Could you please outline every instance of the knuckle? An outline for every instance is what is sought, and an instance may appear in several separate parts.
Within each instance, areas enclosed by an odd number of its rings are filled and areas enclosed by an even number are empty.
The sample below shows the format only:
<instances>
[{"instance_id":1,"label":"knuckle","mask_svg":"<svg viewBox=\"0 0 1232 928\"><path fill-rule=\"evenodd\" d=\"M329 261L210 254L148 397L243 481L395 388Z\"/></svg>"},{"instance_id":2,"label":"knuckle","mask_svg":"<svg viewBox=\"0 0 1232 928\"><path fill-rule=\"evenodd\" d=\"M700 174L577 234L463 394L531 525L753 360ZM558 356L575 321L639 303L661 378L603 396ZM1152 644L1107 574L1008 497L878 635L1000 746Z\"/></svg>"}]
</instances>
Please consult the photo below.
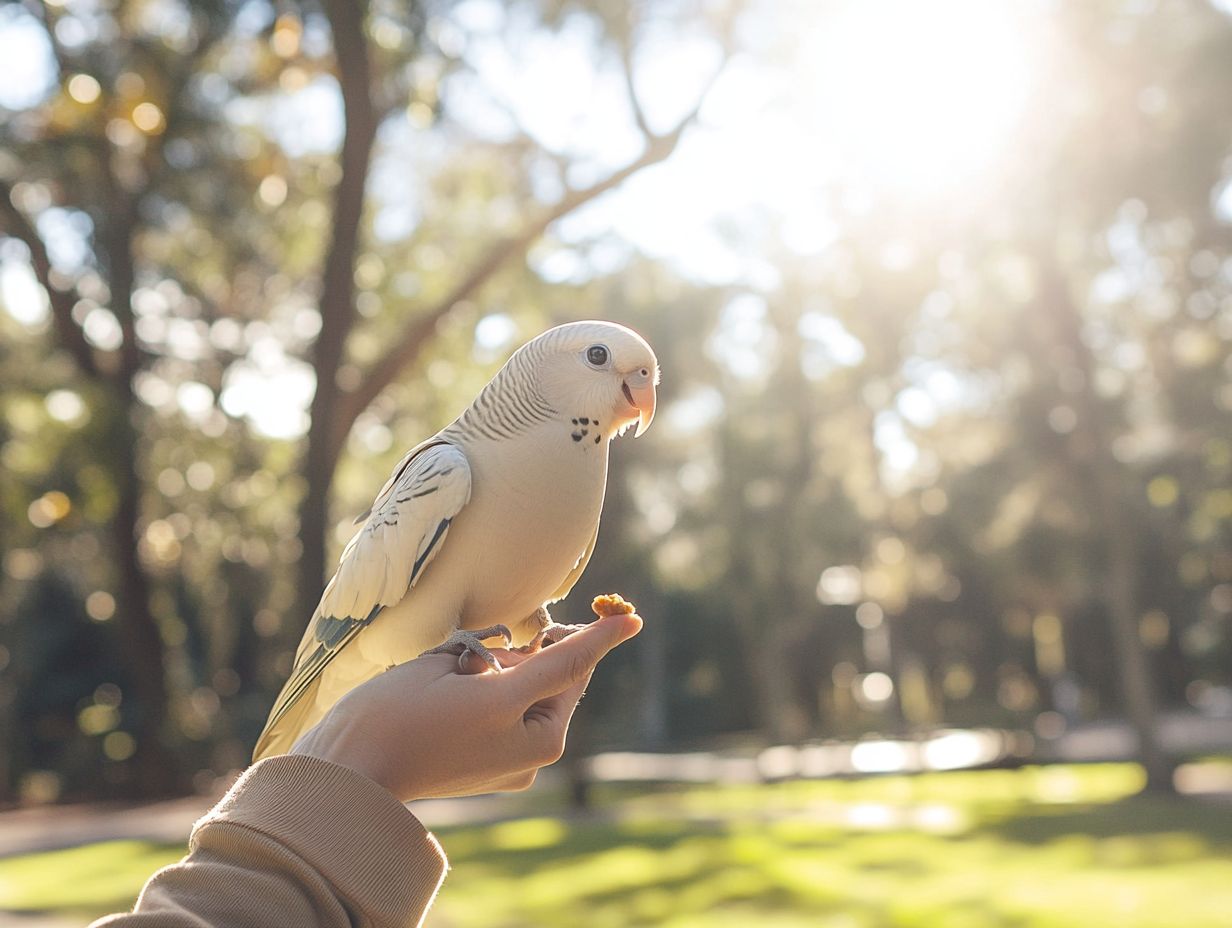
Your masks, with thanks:
<instances>
[{"instance_id":1,"label":"knuckle","mask_svg":"<svg viewBox=\"0 0 1232 928\"><path fill-rule=\"evenodd\" d=\"M541 756L541 764L544 766L552 764L560 760L563 755L565 748L563 733L560 736L554 737L545 744Z\"/></svg>"},{"instance_id":2,"label":"knuckle","mask_svg":"<svg viewBox=\"0 0 1232 928\"><path fill-rule=\"evenodd\" d=\"M594 662L590 651L583 651L570 656L568 667L568 678L571 683L577 683L587 679L592 670Z\"/></svg>"}]
</instances>

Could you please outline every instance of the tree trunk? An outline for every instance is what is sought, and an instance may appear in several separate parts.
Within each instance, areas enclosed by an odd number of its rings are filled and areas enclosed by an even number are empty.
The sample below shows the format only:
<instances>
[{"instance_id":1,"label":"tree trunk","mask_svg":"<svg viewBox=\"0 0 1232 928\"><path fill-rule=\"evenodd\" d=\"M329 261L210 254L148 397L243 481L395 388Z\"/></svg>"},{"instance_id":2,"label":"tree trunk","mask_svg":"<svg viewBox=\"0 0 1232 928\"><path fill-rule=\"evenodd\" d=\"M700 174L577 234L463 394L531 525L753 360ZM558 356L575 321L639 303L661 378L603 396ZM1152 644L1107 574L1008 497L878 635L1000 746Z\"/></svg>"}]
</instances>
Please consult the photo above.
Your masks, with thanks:
<instances>
[{"instance_id":1,"label":"tree trunk","mask_svg":"<svg viewBox=\"0 0 1232 928\"><path fill-rule=\"evenodd\" d=\"M137 457L138 434L133 422L136 402L127 380L115 386L116 420L112 436L116 453L113 463L113 478L118 495L117 508L110 525L115 552L116 580L116 622L124 654L124 662L138 709L136 724L136 751L132 761L136 791L144 797L181 793L186 785L174 754L168 749L166 731L168 696L165 673L165 649L157 623L150 606L150 583L137 551L141 488Z\"/></svg>"},{"instance_id":2,"label":"tree trunk","mask_svg":"<svg viewBox=\"0 0 1232 928\"><path fill-rule=\"evenodd\" d=\"M1121 467L1112 455L1110 435L1094 388L1097 363L1082 335L1081 313L1054 258L1041 260L1043 309L1055 320L1057 338L1079 372L1081 382L1073 397L1079 420L1073 436L1083 444L1073 448L1084 493L1091 502L1093 520L1102 545L1104 577L1097 587L1109 618L1125 710L1138 742L1138 759L1146 770L1148 792L1175 792L1173 780L1174 765L1161 746L1158 735L1158 705L1153 670L1139 631L1137 581L1139 546L1131 507L1121 488Z\"/></svg>"},{"instance_id":3,"label":"tree trunk","mask_svg":"<svg viewBox=\"0 0 1232 928\"><path fill-rule=\"evenodd\" d=\"M340 153L341 177L334 194L332 237L325 260L320 303L322 327L314 349L313 365L316 379L303 473L306 479L305 495L300 506L300 537L303 549L299 563L296 614L288 625L297 629L307 622L318 602L325 576L328 539L328 495L334 470L351 421L342 422L339 415L340 393L336 378L355 316L354 262L357 256L366 185L378 121L371 94L371 74L364 25L367 3L332 0L325 5L331 27L345 114L345 132Z\"/></svg>"},{"instance_id":4,"label":"tree trunk","mask_svg":"<svg viewBox=\"0 0 1232 928\"><path fill-rule=\"evenodd\" d=\"M326 453L310 432L304 467L306 482L305 494L299 506L299 535L302 545L302 552L297 568L299 578L294 613L284 624L284 630L293 630L295 639L313 613L321 595L327 572L327 554L329 525L328 514L328 496L336 463L336 459ZM315 410L313 422L317 422Z\"/></svg>"},{"instance_id":5,"label":"tree trunk","mask_svg":"<svg viewBox=\"0 0 1232 928\"><path fill-rule=\"evenodd\" d=\"M773 603L763 603L757 608L766 627L760 635L745 635L746 649L751 655L751 664L755 675L757 691L753 693L754 709L759 731L766 738L775 743L794 743L807 735L807 716L798 699L793 674L795 667L793 641L798 624L788 615L769 616L768 611L779 607Z\"/></svg>"},{"instance_id":6,"label":"tree trunk","mask_svg":"<svg viewBox=\"0 0 1232 928\"><path fill-rule=\"evenodd\" d=\"M1092 475L1102 530L1105 538L1106 578L1102 595L1112 626L1114 645L1126 710L1138 740L1138 753L1147 775L1146 789L1152 792L1175 793L1173 778L1175 765L1163 750L1158 737L1158 702L1153 670L1139 631L1136 579L1138 564L1138 546L1135 535L1136 529L1117 490L1116 474L1098 463Z\"/></svg>"}]
</instances>

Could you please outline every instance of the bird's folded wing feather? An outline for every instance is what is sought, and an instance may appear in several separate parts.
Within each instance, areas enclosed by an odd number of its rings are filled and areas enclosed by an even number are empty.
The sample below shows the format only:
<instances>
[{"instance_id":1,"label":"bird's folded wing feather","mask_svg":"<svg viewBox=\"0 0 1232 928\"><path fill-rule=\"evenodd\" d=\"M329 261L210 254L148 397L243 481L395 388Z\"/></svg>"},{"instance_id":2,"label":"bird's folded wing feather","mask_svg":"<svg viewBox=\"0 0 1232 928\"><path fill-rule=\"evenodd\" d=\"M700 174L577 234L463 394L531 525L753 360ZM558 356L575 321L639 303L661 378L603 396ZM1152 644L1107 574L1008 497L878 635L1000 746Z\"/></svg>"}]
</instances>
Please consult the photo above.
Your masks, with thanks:
<instances>
[{"instance_id":1,"label":"bird's folded wing feather","mask_svg":"<svg viewBox=\"0 0 1232 928\"><path fill-rule=\"evenodd\" d=\"M566 597L584 571L593 553L597 539L599 527L599 523L596 519L594 530L585 550L563 582L553 594L548 603L558 602Z\"/></svg>"},{"instance_id":2,"label":"bird's folded wing feather","mask_svg":"<svg viewBox=\"0 0 1232 928\"><path fill-rule=\"evenodd\" d=\"M343 551L338 570L329 583L297 651L295 666L274 707L257 749L259 757L272 729L317 678L330 661L361 629L374 620L382 608L399 603L441 549L451 522L471 496L471 471L463 451L455 445L439 441L425 443L410 451L377 496L362 526Z\"/></svg>"}]
</instances>

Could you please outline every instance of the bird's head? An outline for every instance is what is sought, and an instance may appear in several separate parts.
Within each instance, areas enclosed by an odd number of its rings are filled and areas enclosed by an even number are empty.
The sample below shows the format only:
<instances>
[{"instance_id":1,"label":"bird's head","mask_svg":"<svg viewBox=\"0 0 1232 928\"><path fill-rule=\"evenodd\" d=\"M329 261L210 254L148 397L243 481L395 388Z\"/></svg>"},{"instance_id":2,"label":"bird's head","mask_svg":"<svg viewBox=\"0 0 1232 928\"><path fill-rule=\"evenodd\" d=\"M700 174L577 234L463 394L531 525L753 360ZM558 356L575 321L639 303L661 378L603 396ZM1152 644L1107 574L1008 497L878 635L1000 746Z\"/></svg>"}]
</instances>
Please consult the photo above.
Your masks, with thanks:
<instances>
[{"instance_id":1,"label":"bird's head","mask_svg":"<svg viewBox=\"0 0 1232 928\"><path fill-rule=\"evenodd\" d=\"M612 436L637 422L636 437L646 430L654 416L659 369L657 359L649 344L639 334L624 326L606 321L582 321L564 324L549 330L527 344L523 350L538 357L539 385L547 402L563 413L597 418L603 432Z\"/></svg>"}]
</instances>

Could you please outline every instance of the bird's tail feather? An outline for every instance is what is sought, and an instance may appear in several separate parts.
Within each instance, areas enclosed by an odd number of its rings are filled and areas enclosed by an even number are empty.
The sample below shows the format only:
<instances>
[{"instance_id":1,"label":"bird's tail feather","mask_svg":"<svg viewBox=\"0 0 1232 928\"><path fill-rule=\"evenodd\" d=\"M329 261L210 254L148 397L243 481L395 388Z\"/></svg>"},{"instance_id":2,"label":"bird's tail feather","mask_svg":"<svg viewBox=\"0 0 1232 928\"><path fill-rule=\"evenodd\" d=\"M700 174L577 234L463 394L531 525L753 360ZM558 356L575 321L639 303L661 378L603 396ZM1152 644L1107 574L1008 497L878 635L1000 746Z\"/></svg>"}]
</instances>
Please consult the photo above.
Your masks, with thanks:
<instances>
[{"instance_id":1,"label":"bird's tail feather","mask_svg":"<svg viewBox=\"0 0 1232 928\"><path fill-rule=\"evenodd\" d=\"M318 706L317 694L321 681L319 674L308 683L295 699L277 719L271 718L259 737L253 752L253 762L275 755L288 753L299 736L318 721L322 714ZM279 702L284 697L280 693Z\"/></svg>"}]
</instances>

